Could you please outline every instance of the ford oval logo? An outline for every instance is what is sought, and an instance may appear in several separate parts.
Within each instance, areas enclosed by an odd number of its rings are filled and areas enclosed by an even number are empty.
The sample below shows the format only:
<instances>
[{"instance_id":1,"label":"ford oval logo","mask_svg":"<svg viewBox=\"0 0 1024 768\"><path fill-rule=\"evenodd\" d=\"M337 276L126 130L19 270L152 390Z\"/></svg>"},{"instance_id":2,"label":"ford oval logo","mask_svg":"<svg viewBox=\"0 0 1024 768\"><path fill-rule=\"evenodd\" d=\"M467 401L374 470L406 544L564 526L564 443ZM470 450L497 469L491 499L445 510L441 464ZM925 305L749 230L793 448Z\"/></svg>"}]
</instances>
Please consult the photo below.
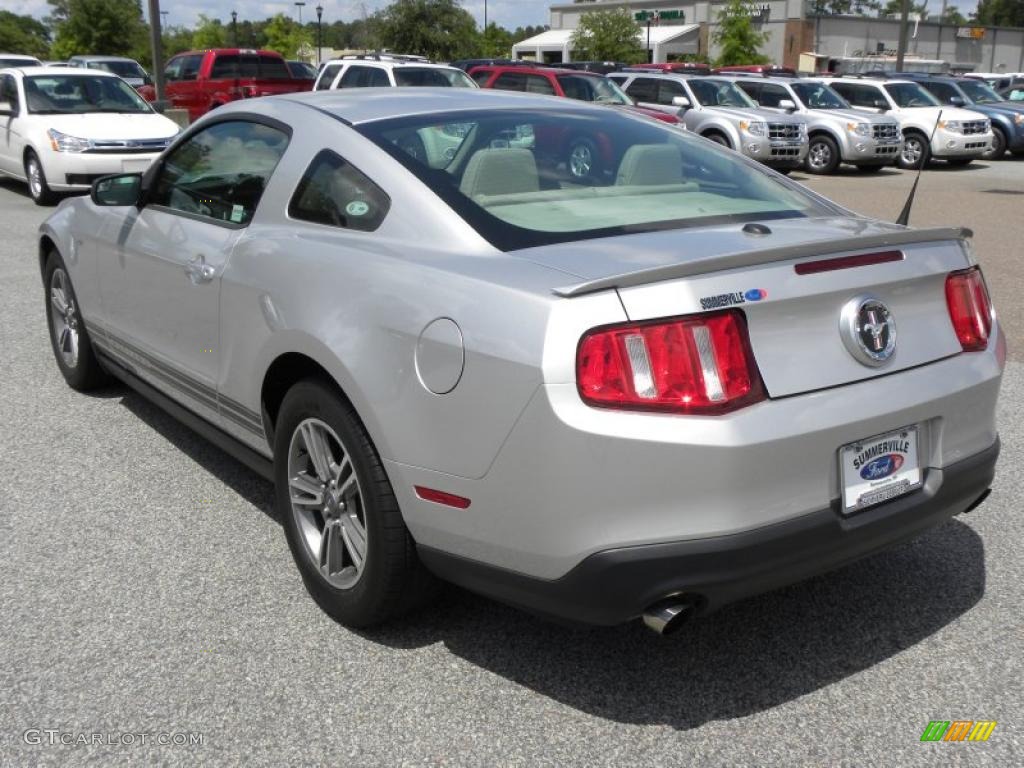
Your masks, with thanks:
<instances>
[{"instance_id":1,"label":"ford oval logo","mask_svg":"<svg viewBox=\"0 0 1024 768\"><path fill-rule=\"evenodd\" d=\"M904 458L898 454L890 453L878 457L869 462L860 469L860 476L865 480L875 480L887 477L898 471L904 462Z\"/></svg>"},{"instance_id":2,"label":"ford oval logo","mask_svg":"<svg viewBox=\"0 0 1024 768\"><path fill-rule=\"evenodd\" d=\"M744 294L744 298L748 301L755 302L766 298L767 292L762 289L749 289Z\"/></svg>"}]
</instances>

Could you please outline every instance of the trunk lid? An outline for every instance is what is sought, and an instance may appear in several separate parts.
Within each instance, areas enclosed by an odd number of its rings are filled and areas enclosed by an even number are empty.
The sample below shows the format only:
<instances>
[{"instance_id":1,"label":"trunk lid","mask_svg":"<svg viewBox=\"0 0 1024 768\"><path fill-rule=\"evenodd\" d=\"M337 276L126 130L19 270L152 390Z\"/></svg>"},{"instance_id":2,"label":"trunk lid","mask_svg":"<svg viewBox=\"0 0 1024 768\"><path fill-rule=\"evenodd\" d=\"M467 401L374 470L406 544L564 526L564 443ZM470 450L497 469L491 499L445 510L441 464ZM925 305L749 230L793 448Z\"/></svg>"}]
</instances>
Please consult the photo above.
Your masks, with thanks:
<instances>
[{"instance_id":1,"label":"trunk lid","mask_svg":"<svg viewBox=\"0 0 1024 768\"><path fill-rule=\"evenodd\" d=\"M914 231L880 222L838 217L826 219L795 219L764 222L772 233L753 236L737 226L645 234L545 248L543 253L520 253L548 266L581 275L587 281L557 291L566 297L614 287L630 320L641 321L736 307L745 313L754 356L770 397L783 397L859 381L926 364L962 351L949 318L945 295L945 276L970 264L956 229ZM896 325L896 349L888 360L876 368L858 361L847 347L856 339L844 339L840 321L844 308L869 296L881 301L888 309ZM881 253L894 254L882 263L798 275L794 265L828 259Z\"/></svg>"}]
</instances>

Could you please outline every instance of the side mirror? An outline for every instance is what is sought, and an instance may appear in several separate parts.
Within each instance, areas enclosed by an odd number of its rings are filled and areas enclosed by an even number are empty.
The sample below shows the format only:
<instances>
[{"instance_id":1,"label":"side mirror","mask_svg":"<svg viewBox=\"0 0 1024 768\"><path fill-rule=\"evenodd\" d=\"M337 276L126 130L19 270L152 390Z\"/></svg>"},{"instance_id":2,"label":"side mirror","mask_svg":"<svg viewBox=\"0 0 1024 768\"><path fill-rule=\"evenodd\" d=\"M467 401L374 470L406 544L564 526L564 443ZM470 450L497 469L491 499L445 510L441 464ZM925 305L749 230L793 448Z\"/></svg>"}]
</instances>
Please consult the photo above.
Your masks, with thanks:
<instances>
[{"instance_id":1,"label":"side mirror","mask_svg":"<svg viewBox=\"0 0 1024 768\"><path fill-rule=\"evenodd\" d=\"M683 96L674 96L671 102L673 106L681 108L686 108L690 107L690 101L687 97Z\"/></svg>"},{"instance_id":2,"label":"side mirror","mask_svg":"<svg viewBox=\"0 0 1024 768\"><path fill-rule=\"evenodd\" d=\"M124 206L135 205L140 201L142 182L142 174L136 173L106 176L96 180L91 187L90 196L93 202L99 206Z\"/></svg>"},{"instance_id":3,"label":"side mirror","mask_svg":"<svg viewBox=\"0 0 1024 768\"><path fill-rule=\"evenodd\" d=\"M14 106L11 102L7 101L0 101L0 115L13 115L15 111Z\"/></svg>"},{"instance_id":4,"label":"side mirror","mask_svg":"<svg viewBox=\"0 0 1024 768\"><path fill-rule=\"evenodd\" d=\"M794 101L790 99L781 99L778 103L778 108L791 112L796 111L796 105Z\"/></svg>"},{"instance_id":5,"label":"side mirror","mask_svg":"<svg viewBox=\"0 0 1024 768\"><path fill-rule=\"evenodd\" d=\"M889 111L889 105L887 101L881 98L877 98L872 101L872 106L883 111Z\"/></svg>"},{"instance_id":6,"label":"side mirror","mask_svg":"<svg viewBox=\"0 0 1024 768\"><path fill-rule=\"evenodd\" d=\"M967 104L964 98L958 96L954 96L949 99L949 103L954 106L959 107L963 107Z\"/></svg>"}]
</instances>

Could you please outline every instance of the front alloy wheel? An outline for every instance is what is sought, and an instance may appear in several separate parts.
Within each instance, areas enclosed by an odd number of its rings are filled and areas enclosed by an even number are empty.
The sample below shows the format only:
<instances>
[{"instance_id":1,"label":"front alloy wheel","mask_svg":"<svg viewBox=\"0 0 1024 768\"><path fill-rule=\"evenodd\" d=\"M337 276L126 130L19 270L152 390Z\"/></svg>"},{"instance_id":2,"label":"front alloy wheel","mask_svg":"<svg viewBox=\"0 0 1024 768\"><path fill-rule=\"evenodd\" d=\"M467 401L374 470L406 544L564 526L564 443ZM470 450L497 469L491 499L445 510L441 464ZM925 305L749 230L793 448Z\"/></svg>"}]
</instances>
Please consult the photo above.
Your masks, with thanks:
<instances>
[{"instance_id":1,"label":"front alloy wheel","mask_svg":"<svg viewBox=\"0 0 1024 768\"><path fill-rule=\"evenodd\" d=\"M66 265L58 252L52 251L48 257L45 265L46 317L50 333L51 344L58 367L69 386L80 391L93 389L106 383L107 378L94 353L89 335L81 316L80 310Z\"/></svg>"},{"instance_id":2,"label":"front alloy wheel","mask_svg":"<svg viewBox=\"0 0 1024 768\"><path fill-rule=\"evenodd\" d=\"M817 136L812 139L809 147L806 164L809 171L815 174L826 174L834 172L840 162L839 151L835 142L826 136Z\"/></svg>"},{"instance_id":3,"label":"front alloy wheel","mask_svg":"<svg viewBox=\"0 0 1024 768\"><path fill-rule=\"evenodd\" d=\"M367 535L361 489L349 455L341 440L328 424L316 418L308 418L293 433L288 455L288 473L291 510L306 547L306 553L326 582L339 589L349 589L357 583L364 571L367 555Z\"/></svg>"},{"instance_id":4,"label":"front alloy wheel","mask_svg":"<svg viewBox=\"0 0 1024 768\"><path fill-rule=\"evenodd\" d=\"M908 134L904 140L904 146L898 163L901 168L909 170L917 169L927 164L929 152L927 141L923 136L916 134Z\"/></svg>"},{"instance_id":5,"label":"front alloy wheel","mask_svg":"<svg viewBox=\"0 0 1024 768\"><path fill-rule=\"evenodd\" d=\"M49 187L41 162L33 150L29 150L25 160L25 170L30 194L34 202L38 205L49 205L56 201L56 196Z\"/></svg>"},{"instance_id":6,"label":"front alloy wheel","mask_svg":"<svg viewBox=\"0 0 1024 768\"><path fill-rule=\"evenodd\" d=\"M585 180L597 175L599 171L599 163L596 145L587 138L575 140L570 147L567 162L568 171L573 179Z\"/></svg>"}]
</instances>

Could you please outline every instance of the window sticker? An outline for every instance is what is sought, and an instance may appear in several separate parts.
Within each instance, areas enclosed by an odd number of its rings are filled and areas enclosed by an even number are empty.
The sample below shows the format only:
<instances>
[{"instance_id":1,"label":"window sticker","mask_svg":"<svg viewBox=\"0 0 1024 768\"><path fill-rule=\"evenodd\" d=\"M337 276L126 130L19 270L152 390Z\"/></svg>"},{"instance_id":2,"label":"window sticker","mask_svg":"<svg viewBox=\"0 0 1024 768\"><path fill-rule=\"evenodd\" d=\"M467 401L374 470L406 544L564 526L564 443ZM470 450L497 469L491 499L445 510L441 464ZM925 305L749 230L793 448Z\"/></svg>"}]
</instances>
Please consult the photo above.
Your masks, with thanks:
<instances>
[{"instance_id":1,"label":"window sticker","mask_svg":"<svg viewBox=\"0 0 1024 768\"><path fill-rule=\"evenodd\" d=\"M360 217L365 215L369 212L370 206L365 202L361 200L355 200L348 203L346 207L346 213L352 216Z\"/></svg>"},{"instance_id":2,"label":"window sticker","mask_svg":"<svg viewBox=\"0 0 1024 768\"><path fill-rule=\"evenodd\" d=\"M244 220L245 211L244 207L238 204L234 204L231 211L230 220L235 223L240 223Z\"/></svg>"}]
</instances>

